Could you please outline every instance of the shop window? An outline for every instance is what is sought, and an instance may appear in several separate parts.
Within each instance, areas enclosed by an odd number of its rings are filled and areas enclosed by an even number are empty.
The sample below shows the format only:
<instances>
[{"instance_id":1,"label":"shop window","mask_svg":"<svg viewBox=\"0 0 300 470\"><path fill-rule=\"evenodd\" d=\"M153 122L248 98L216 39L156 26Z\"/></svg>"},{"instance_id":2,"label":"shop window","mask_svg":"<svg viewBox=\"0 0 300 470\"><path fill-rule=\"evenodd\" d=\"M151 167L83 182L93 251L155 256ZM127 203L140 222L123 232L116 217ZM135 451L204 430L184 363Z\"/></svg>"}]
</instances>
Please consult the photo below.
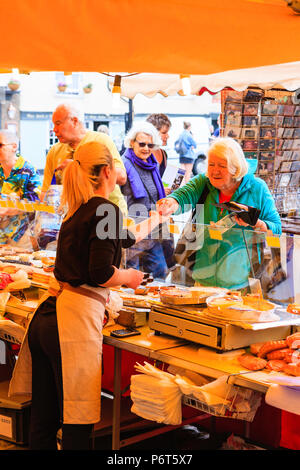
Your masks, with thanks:
<instances>
[{"instance_id":1,"label":"shop window","mask_svg":"<svg viewBox=\"0 0 300 470\"><path fill-rule=\"evenodd\" d=\"M78 95L81 93L82 87L82 74L80 73L73 73L70 75L66 75L65 76L63 72L56 72L55 76L56 80L56 82L57 94L62 95ZM65 83L66 87L63 91L59 90L59 85L60 85Z\"/></svg>"},{"instance_id":2,"label":"shop window","mask_svg":"<svg viewBox=\"0 0 300 470\"><path fill-rule=\"evenodd\" d=\"M49 147L47 148L51 148L55 143L59 142L59 141L54 132L53 127L54 127L52 121L50 121L49 134Z\"/></svg>"}]
</instances>

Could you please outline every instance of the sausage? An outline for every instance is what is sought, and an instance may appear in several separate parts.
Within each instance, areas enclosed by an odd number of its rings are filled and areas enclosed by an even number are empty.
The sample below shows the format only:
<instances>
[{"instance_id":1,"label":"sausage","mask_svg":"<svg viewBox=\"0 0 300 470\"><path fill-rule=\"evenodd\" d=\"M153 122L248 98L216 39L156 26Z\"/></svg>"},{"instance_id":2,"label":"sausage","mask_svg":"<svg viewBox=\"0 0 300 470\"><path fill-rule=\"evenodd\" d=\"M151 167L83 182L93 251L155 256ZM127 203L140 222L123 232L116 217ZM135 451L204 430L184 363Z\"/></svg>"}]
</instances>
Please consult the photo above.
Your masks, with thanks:
<instances>
[{"instance_id":1,"label":"sausage","mask_svg":"<svg viewBox=\"0 0 300 470\"><path fill-rule=\"evenodd\" d=\"M250 352L255 355L257 355L260 349L265 343L266 342L260 342L258 343L254 343L250 345Z\"/></svg>"},{"instance_id":2,"label":"sausage","mask_svg":"<svg viewBox=\"0 0 300 470\"><path fill-rule=\"evenodd\" d=\"M290 363L299 363L300 361L300 356L298 351L292 349L288 349L288 351L286 351L285 356L284 358L285 362Z\"/></svg>"},{"instance_id":3,"label":"sausage","mask_svg":"<svg viewBox=\"0 0 300 470\"><path fill-rule=\"evenodd\" d=\"M287 308L287 312L295 314L300 314L300 304L294 303L290 304L289 304Z\"/></svg>"},{"instance_id":4,"label":"sausage","mask_svg":"<svg viewBox=\"0 0 300 470\"><path fill-rule=\"evenodd\" d=\"M283 372L289 375L298 376L300 376L300 364L290 363L283 368Z\"/></svg>"},{"instance_id":5,"label":"sausage","mask_svg":"<svg viewBox=\"0 0 300 470\"><path fill-rule=\"evenodd\" d=\"M271 360L267 362L266 369L277 371L279 371L283 370L284 367L287 366L286 362L283 360Z\"/></svg>"},{"instance_id":6,"label":"sausage","mask_svg":"<svg viewBox=\"0 0 300 470\"><path fill-rule=\"evenodd\" d=\"M285 348L281 349L275 350L267 354L267 358L269 361L272 360L285 360L286 353L287 353L291 350L288 348Z\"/></svg>"},{"instance_id":7,"label":"sausage","mask_svg":"<svg viewBox=\"0 0 300 470\"><path fill-rule=\"evenodd\" d=\"M293 349L295 349L300 348L300 332L293 333L295 334L290 335L286 338L287 346Z\"/></svg>"},{"instance_id":8,"label":"sausage","mask_svg":"<svg viewBox=\"0 0 300 470\"><path fill-rule=\"evenodd\" d=\"M269 341L264 344L260 349L258 353L258 357L264 357L269 353L272 351L279 349L282 349L288 346L286 340L278 340L276 341Z\"/></svg>"},{"instance_id":9,"label":"sausage","mask_svg":"<svg viewBox=\"0 0 300 470\"><path fill-rule=\"evenodd\" d=\"M245 353L237 358L240 364L247 369L255 371L258 370L264 369L267 363L267 361L261 358L259 358L251 354Z\"/></svg>"}]
</instances>

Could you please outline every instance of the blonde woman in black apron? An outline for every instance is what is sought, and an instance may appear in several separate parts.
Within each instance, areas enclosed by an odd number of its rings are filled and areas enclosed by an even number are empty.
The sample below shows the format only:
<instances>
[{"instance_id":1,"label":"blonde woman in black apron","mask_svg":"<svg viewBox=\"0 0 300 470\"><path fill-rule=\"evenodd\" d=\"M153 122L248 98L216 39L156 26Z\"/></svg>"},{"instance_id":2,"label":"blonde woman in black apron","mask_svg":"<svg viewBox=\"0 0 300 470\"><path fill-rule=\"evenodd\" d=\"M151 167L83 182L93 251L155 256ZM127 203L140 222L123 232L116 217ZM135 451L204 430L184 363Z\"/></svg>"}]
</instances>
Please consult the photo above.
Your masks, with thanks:
<instances>
[{"instance_id":1,"label":"blonde woman in black apron","mask_svg":"<svg viewBox=\"0 0 300 470\"><path fill-rule=\"evenodd\" d=\"M123 229L122 214L118 207L107 199L113 190L116 180L116 173L111 155L105 146L96 142L91 142L79 147L74 154L74 159L64 171L62 201L69 208L60 229L54 274L55 281L35 313L25 336L10 385L10 395L21 393L32 393L30 449L56 449L56 433L62 426L62 449L88 449L92 425L100 420L102 342L102 328L110 287L125 285L134 289L140 284L144 273L134 269L119 269L122 249L130 246L144 237L162 221L156 212L151 217L129 231Z\"/></svg>"}]
</instances>

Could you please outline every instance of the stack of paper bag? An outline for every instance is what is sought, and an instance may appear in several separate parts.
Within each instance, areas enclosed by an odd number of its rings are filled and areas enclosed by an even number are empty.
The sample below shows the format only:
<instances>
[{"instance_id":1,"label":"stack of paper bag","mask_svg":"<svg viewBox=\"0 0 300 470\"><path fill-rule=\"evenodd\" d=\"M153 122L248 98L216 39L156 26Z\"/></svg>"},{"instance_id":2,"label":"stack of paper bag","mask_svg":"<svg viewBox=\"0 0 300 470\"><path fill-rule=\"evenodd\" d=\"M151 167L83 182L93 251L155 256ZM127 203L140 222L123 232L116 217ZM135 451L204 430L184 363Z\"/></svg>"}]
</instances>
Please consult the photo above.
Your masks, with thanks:
<instances>
[{"instance_id":1,"label":"stack of paper bag","mask_svg":"<svg viewBox=\"0 0 300 470\"><path fill-rule=\"evenodd\" d=\"M179 387L174 381L175 376L159 370L145 362L145 366L136 365L136 369L143 373L131 376L131 398L133 402L131 410L134 413L146 419L160 423L175 425L181 424L182 420L181 404L182 394Z\"/></svg>"}]
</instances>

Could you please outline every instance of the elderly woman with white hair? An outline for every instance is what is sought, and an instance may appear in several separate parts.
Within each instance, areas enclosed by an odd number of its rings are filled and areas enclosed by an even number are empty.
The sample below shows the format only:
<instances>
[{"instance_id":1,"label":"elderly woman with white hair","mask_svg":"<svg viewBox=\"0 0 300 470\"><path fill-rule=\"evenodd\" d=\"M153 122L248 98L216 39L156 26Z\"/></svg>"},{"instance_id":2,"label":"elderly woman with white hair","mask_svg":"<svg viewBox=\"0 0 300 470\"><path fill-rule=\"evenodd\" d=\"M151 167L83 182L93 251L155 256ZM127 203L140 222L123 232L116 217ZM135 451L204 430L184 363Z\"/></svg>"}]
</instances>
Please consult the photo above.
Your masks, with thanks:
<instances>
[{"instance_id":1,"label":"elderly woman with white hair","mask_svg":"<svg viewBox=\"0 0 300 470\"><path fill-rule=\"evenodd\" d=\"M242 148L233 138L216 138L209 149L207 175L201 174L196 176L185 185L175 191L169 196L159 201L157 205L159 211L165 215L184 212L189 208L195 208L198 204L203 203L203 210L197 213L196 221L204 225L216 222L229 213L214 205L227 202L233 201L260 209L259 218L253 228L235 216L236 225L230 230L223 234L221 242L211 239L205 230L203 246L195 253L195 262L192 269L192 276L193 280L203 285L211 285L237 289L247 287L251 267L245 244L245 232L235 228L247 228L247 235L253 235L253 230L264 232L270 230L275 234L281 234L281 224L280 217L276 209L274 200L265 182L250 173ZM202 200L198 199L202 196Z\"/></svg>"},{"instance_id":2,"label":"elderly woman with white hair","mask_svg":"<svg viewBox=\"0 0 300 470\"><path fill-rule=\"evenodd\" d=\"M127 174L127 181L125 185L121 186L121 190L126 199L128 208L128 215L136 220L141 220L148 217L149 211L154 209L157 201L165 197L165 192L159 170L159 166L157 161L153 154L153 150L158 149L162 143L157 129L150 123L145 121L135 122L124 140L126 150L123 155L123 160ZM157 278L164 278L167 272L167 265L162 244L158 240L158 233L152 234L148 239L142 241L127 251L127 266L141 269L145 272L150 273ZM173 252L167 256L172 256Z\"/></svg>"}]
</instances>

